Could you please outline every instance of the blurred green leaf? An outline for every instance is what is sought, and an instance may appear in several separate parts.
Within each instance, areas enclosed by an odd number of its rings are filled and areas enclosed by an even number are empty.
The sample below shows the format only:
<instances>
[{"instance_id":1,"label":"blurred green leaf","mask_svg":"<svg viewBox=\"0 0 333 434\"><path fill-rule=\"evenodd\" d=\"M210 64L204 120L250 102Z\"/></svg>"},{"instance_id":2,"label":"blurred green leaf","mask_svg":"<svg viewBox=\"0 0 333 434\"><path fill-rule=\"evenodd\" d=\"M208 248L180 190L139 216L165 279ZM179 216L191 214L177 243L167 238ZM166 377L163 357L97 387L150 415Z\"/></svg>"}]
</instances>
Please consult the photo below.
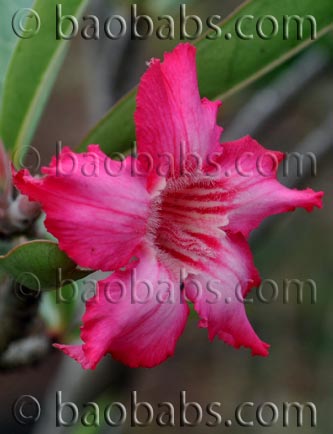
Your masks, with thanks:
<instances>
[{"instance_id":1,"label":"blurred green leaf","mask_svg":"<svg viewBox=\"0 0 333 434\"><path fill-rule=\"evenodd\" d=\"M56 336L60 335L64 328L63 325L62 313L60 309L56 306L55 299L55 291L51 291L53 292L48 292L44 293L41 302L40 309L40 313L46 325L48 334L52 336Z\"/></svg>"},{"instance_id":2,"label":"blurred green leaf","mask_svg":"<svg viewBox=\"0 0 333 434\"><path fill-rule=\"evenodd\" d=\"M83 410L80 416L80 423L75 426L71 432L71 434L101 434L107 432L114 432L119 434L124 431L117 429L115 431L107 425L105 414L105 409L111 405L112 403L116 401L115 397L112 398L111 392L108 392L96 397L94 396L92 402L96 402L98 410L97 412L99 417L98 418L99 423L94 424L96 421L94 417L95 413L91 406L87 406L87 408ZM114 416L115 418L118 416Z\"/></svg>"},{"instance_id":3,"label":"blurred green leaf","mask_svg":"<svg viewBox=\"0 0 333 434\"><path fill-rule=\"evenodd\" d=\"M40 17L40 31L30 39L20 39L17 45L7 72L3 94L3 103L0 121L1 134L6 148L12 150L15 165L23 156L24 151L30 143L65 55L71 41L56 39L56 6L59 2L55 0L36 0L32 8ZM72 15L78 17L82 14L88 0L73 0L65 2L62 7L62 15ZM64 20L62 28L65 34L71 26L70 20ZM6 10L1 12L5 20L10 20ZM32 22L26 25L27 28L37 24Z\"/></svg>"},{"instance_id":4,"label":"blurred green leaf","mask_svg":"<svg viewBox=\"0 0 333 434\"><path fill-rule=\"evenodd\" d=\"M229 17L220 24L222 31L222 37L214 40L207 39L205 35L194 43L197 47L197 63L200 89L201 95L211 99L224 98L268 72L288 59L312 42L311 37L311 26L306 18L303 28L303 38L298 38L298 30L294 19L289 25L289 38L283 39L287 25L283 25L284 17L295 15L302 17L313 16L316 21L317 37L321 36L333 28L333 10L331 0L303 0L299 2L292 2L288 0L248 0ZM93 143L98 143L107 154L128 149L135 138L133 115L135 107L136 88L116 104L113 108L86 137L78 148L79 152L85 150L87 145ZM270 14L278 23L278 33L270 40L260 38L256 32L256 23L259 18ZM253 39L244 40L236 35L236 21L243 18L241 31L246 35L253 35ZM267 18L263 25L264 31L268 36L272 29L272 25ZM231 34L231 39L226 40L225 34ZM252 15L253 19L245 18Z\"/></svg>"},{"instance_id":5,"label":"blurred green leaf","mask_svg":"<svg viewBox=\"0 0 333 434\"><path fill-rule=\"evenodd\" d=\"M84 290L85 278L60 287L55 291L44 292L41 305L41 313L44 320L47 325L48 332L58 336L71 335L75 332L78 332L77 338L79 338L79 327L75 323L77 309L79 303L83 303L81 296L81 292Z\"/></svg>"},{"instance_id":6,"label":"blurred green leaf","mask_svg":"<svg viewBox=\"0 0 333 434\"><path fill-rule=\"evenodd\" d=\"M91 273L78 269L76 264L61 251L56 243L49 241L31 241L14 248L4 256L0 256L0 270L5 271L20 284L30 289L39 291L55 289L64 284L63 282L70 279L75 281L81 279Z\"/></svg>"},{"instance_id":7,"label":"blurred green leaf","mask_svg":"<svg viewBox=\"0 0 333 434\"><path fill-rule=\"evenodd\" d=\"M31 7L33 0L12 0L9 2L5 2L1 5L0 24L0 49L1 53L0 72L0 101L2 100L3 84L11 57L14 51L16 45L18 41L18 38L13 30L12 25L12 18L18 9L23 8L27 8Z\"/></svg>"}]
</instances>

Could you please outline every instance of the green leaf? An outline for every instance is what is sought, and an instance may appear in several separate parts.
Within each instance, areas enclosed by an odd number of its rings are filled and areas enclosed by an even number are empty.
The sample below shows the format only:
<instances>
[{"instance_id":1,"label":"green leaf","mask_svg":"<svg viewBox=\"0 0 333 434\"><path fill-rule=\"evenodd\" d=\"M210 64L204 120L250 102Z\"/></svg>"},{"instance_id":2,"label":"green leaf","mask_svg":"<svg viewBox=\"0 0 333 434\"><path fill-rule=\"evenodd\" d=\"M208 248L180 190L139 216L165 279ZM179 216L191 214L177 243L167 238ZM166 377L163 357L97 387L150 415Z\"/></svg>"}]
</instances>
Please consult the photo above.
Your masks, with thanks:
<instances>
[{"instance_id":1,"label":"green leaf","mask_svg":"<svg viewBox=\"0 0 333 434\"><path fill-rule=\"evenodd\" d=\"M0 71L0 101L2 100L3 84L6 74L9 63L17 42L19 41L13 30L12 25L12 18L18 9L23 8L27 8L31 7L33 0L10 0L12 1L3 2L1 6L0 25L0 50L1 54ZM1 101L0 104L1 107Z\"/></svg>"},{"instance_id":2,"label":"green leaf","mask_svg":"<svg viewBox=\"0 0 333 434\"><path fill-rule=\"evenodd\" d=\"M78 319L77 313L82 311L82 307L86 301L97 294L97 283L107 277L110 273L98 271L87 273L82 279L69 282L63 282L63 285L59 286L56 291L46 292L43 295L41 312L48 326L48 330L57 335L61 334L69 340L74 340L78 339L80 335L80 331L77 323Z\"/></svg>"},{"instance_id":3,"label":"green leaf","mask_svg":"<svg viewBox=\"0 0 333 434\"><path fill-rule=\"evenodd\" d=\"M118 152L129 149L135 138L135 128L133 119L133 115L135 110L135 106L136 88L119 101L113 108L96 126L88 135L77 150L80 151L85 151L87 146L90 144L99 144L104 151L110 155L114 151Z\"/></svg>"},{"instance_id":4,"label":"green leaf","mask_svg":"<svg viewBox=\"0 0 333 434\"><path fill-rule=\"evenodd\" d=\"M61 251L56 243L49 241L32 241L21 245L13 249L5 255L0 257L0 271L4 271L8 274L20 284L30 289L39 291L55 289L63 285L66 280L71 280L75 281L81 279L91 273L87 271L79 270L76 265L65 253Z\"/></svg>"},{"instance_id":5,"label":"green leaf","mask_svg":"<svg viewBox=\"0 0 333 434\"><path fill-rule=\"evenodd\" d=\"M44 292L41 305L41 314L47 326L48 332L56 336L73 333L74 328L72 323L75 323L75 332L77 325L75 319L77 319L76 311L79 303L84 303L83 302L80 296L82 289L84 285L85 279L78 280L71 284L68 284L57 289L57 291ZM77 287L77 291L73 290Z\"/></svg>"},{"instance_id":6,"label":"green leaf","mask_svg":"<svg viewBox=\"0 0 333 434\"><path fill-rule=\"evenodd\" d=\"M17 166L22 158L25 150L27 150L35 131L69 45L71 41L56 38L56 6L59 2L55 0L36 0L32 9L37 13L40 19L40 31L34 36L28 39L20 39L17 45L8 69L4 87L2 112L0 118L0 130L5 146L12 151L14 162ZM62 15L72 15L78 17L82 14L88 0L72 0L68 2L64 2L62 6ZM62 29L63 33L69 33L71 24L70 20L63 20ZM32 22L25 27L36 25ZM5 19L11 20L7 13Z\"/></svg>"},{"instance_id":7,"label":"green leaf","mask_svg":"<svg viewBox=\"0 0 333 434\"><path fill-rule=\"evenodd\" d=\"M197 63L200 89L201 95L213 99L224 99L229 95L273 69L297 53L312 42L310 20L305 20L302 38L298 38L296 22L292 19L289 28L289 36L285 40L283 36L287 27L283 22L285 16L297 15L301 17L312 15L316 21L317 33L317 38L333 29L333 10L331 0L304 0L295 2L288 0L248 0L229 17L220 24L222 31L222 37L214 40L207 39L205 35L194 43L197 47ZM106 153L110 154L115 151L122 151L128 149L135 138L133 115L135 107L136 88L113 108L86 137L78 148L79 152L85 150L87 145L93 143L99 144ZM278 24L278 32L272 39L266 40L260 38L256 32L256 23L259 18L266 15L273 16ZM247 15L253 16L254 20L244 19L242 27L243 35L254 35L253 39L245 40L236 36L236 21ZM263 24L264 31L267 36L273 28L267 19ZM225 37L229 32L232 36L229 41Z\"/></svg>"}]
</instances>

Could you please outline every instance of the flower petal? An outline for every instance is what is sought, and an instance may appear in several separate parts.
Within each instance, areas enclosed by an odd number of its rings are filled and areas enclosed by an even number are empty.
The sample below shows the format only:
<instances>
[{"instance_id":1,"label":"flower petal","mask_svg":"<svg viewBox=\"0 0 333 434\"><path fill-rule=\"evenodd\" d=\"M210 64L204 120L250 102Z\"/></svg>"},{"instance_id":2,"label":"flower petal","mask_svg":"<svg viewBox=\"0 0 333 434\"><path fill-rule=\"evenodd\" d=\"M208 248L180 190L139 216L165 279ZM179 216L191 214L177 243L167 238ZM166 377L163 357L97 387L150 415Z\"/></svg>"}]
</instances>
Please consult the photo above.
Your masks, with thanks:
<instances>
[{"instance_id":1,"label":"flower petal","mask_svg":"<svg viewBox=\"0 0 333 434\"><path fill-rule=\"evenodd\" d=\"M75 154L67 148L63 149L59 157L54 157L49 167L43 169L44 177L40 178L33 178L25 169L14 175L16 186L31 199L40 203L47 216L45 224L49 232L55 236L59 241L60 248L81 266L105 271L109 271L127 264L146 232L146 225L149 212L150 198L145 186L146 181L143 177L131 177L131 158L127 159L121 163L110 159L100 151L98 146L93 145L88 148L88 152L83 154Z\"/></svg>"},{"instance_id":2,"label":"flower petal","mask_svg":"<svg viewBox=\"0 0 333 434\"><path fill-rule=\"evenodd\" d=\"M304 208L308 211L312 211L314 207L322 208L322 192L315 192L310 189L302 190L290 189L282 185L276 178L278 166L284 157L284 153L267 150L252 138L248 136L236 141L222 144L222 155L219 162L220 164L221 178L218 184L222 192L221 200L229 219L229 224L224 228L235 233L239 231L246 236L261 223L263 219L271 215L295 210L298 206Z\"/></svg>"},{"instance_id":3,"label":"flower petal","mask_svg":"<svg viewBox=\"0 0 333 434\"><path fill-rule=\"evenodd\" d=\"M139 263L124 271L118 271L103 281L99 282L98 294L92 299L87 302L86 312L83 318L81 337L84 342L83 347L73 346L55 345L60 349L78 361L85 368L94 369L102 357L109 353L116 359L131 367L152 367L158 365L174 353L177 340L183 332L189 311L187 304L181 301L179 285L175 285L175 279L164 266L157 261L150 249L140 255Z\"/></svg>"},{"instance_id":4,"label":"flower petal","mask_svg":"<svg viewBox=\"0 0 333 434\"><path fill-rule=\"evenodd\" d=\"M139 154L145 152L151 157L154 164L154 173L160 175L167 171L162 164L169 166L169 156L173 161L174 176L179 176L182 170L188 170L189 165L194 164L197 165L197 158L189 155L194 153L204 165L209 154L217 150L222 129L216 125L216 115L221 102L211 102L206 99L200 100L195 62L196 48L188 44L180 44L170 53L166 53L163 64L157 59L153 59L150 63L148 71L143 75L139 87L137 99L137 108L135 113L136 133ZM193 164L193 158L196 160Z\"/></svg>"},{"instance_id":5,"label":"flower petal","mask_svg":"<svg viewBox=\"0 0 333 434\"><path fill-rule=\"evenodd\" d=\"M206 268L202 273L189 275L185 283L185 293L187 298L194 303L194 307L200 318L199 326L208 329L209 337L212 341L216 335L227 343L237 348L241 346L251 348L253 355L267 356L269 346L258 338L247 318L243 299L250 288L259 285L260 279L257 271L254 266L252 256L248 244L242 235L227 234L221 240L220 247L217 252L218 256L213 260L206 263Z\"/></svg>"}]
</instances>

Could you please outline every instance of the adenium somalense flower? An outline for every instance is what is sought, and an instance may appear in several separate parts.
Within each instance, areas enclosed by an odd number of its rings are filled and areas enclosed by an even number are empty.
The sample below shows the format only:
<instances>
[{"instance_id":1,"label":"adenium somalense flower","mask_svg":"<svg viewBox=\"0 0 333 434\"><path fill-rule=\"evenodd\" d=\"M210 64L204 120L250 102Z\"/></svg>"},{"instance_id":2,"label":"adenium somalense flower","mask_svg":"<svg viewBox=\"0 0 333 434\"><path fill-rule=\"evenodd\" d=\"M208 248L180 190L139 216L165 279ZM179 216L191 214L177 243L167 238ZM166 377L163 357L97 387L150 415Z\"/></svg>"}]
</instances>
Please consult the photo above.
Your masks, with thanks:
<instances>
[{"instance_id":1,"label":"adenium somalense flower","mask_svg":"<svg viewBox=\"0 0 333 434\"><path fill-rule=\"evenodd\" d=\"M135 116L138 158L128 157L123 161L115 161L106 156L97 145L91 145L86 154L76 154L65 148L43 171L44 177L33 179L25 169L15 175L16 186L33 200L40 202L46 214L46 227L59 241L60 248L82 267L112 272L105 280L99 281L96 295L87 302L81 330L82 345L55 345L86 368L94 368L104 355L109 353L116 359L132 367L154 367L174 353L176 343L184 329L189 312L188 304L192 303L200 318L199 327L207 328L210 340L216 336L234 347L249 347L254 355L267 356L269 345L260 340L247 319L243 299L249 290L261 283L247 240L251 232L265 217L302 207L309 211L321 205L322 194L308 189L301 191L284 187L276 178L277 165L284 158L281 152L268 151L250 137L220 144L221 128L215 123L219 104L199 97L195 60L195 47L182 43L162 61L153 59L139 86Z\"/></svg>"}]
</instances>

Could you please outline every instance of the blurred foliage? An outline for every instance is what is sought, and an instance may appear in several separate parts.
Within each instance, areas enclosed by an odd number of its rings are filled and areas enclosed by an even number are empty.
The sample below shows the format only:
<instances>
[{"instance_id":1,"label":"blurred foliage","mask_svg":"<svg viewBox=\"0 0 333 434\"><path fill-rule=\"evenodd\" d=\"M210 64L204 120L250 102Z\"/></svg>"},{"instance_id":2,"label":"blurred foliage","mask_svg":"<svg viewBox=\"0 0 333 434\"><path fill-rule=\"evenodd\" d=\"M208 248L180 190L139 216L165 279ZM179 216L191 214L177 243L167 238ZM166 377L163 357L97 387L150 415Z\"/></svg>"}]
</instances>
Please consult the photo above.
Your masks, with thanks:
<instances>
[{"instance_id":1,"label":"blurred foliage","mask_svg":"<svg viewBox=\"0 0 333 434\"><path fill-rule=\"evenodd\" d=\"M329 0L324 0L314 3L310 0L304 1L296 5L287 0L279 1L269 0L264 3L254 0L245 3L231 16L220 23L223 38L217 38L215 32L211 32L212 39L206 38L206 35L193 42L197 47L197 65L201 95L213 99L223 99L276 67L310 43L311 26L304 26L302 39L298 37L298 28L296 24L289 26L289 36L285 37L285 28L283 24L285 15L297 15L301 16L312 15L316 17L318 36L333 29L333 11ZM111 110L95 127L83 141L77 150L84 151L89 143L98 143L106 153L127 150L135 138L133 115L135 107L136 88L114 106ZM253 39L245 39L235 35L236 22L246 16L261 17L268 11L279 23L277 33L274 37L267 39L261 37L254 29L253 20L244 20L242 30L245 35L252 35ZM227 41L223 41L225 35L231 34L231 38L226 37Z\"/></svg>"},{"instance_id":2,"label":"blurred foliage","mask_svg":"<svg viewBox=\"0 0 333 434\"><path fill-rule=\"evenodd\" d=\"M55 0L46 1L42 0L36 0L33 6L34 11L39 15L41 25L39 32L31 38L19 40L12 57L4 85L2 110L0 120L0 132L5 145L12 153L14 165L18 166L23 155L27 152L38 123L42 114L69 45L66 40L56 38L56 6L59 2ZM89 0L72 0L63 7L63 15L81 16ZM65 20L63 27L63 32L67 32L71 25L70 20ZM25 4L30 4L29 0Z\"/></svg>"},{"instance_id":3,"label":"blurred foliage","mask_svg":"<svg viewBox=\"0 0 333 434\"><path fill-rule=\"evenodd\" d=\"M9 2L4 2L1 4L0 27L0 49L1 53L0 72L0 108L3 90L3 84L9 63L10 61L18 39L13 30L12 25L12 21L9 17L13 17L15 12L20 8L24 7L29 8L32 4L33 0L12 0Z\"/></svg>"},{"instance_id":4,"label":"blurred foliage","mask_svg":"<svg viewBox=\"0 0 333 434\"><path fill-rule=\"evenodd\" d=\"M39 292L58 288L62 281L73 280L78 280L92 272L80 270L77 266L64 252L60 250L57 243L46 241L31 241L18 246L13 249L4 256L0 256L0 270L3 270L20 284L26 287Z\"/></svg>"}]
</instances>

